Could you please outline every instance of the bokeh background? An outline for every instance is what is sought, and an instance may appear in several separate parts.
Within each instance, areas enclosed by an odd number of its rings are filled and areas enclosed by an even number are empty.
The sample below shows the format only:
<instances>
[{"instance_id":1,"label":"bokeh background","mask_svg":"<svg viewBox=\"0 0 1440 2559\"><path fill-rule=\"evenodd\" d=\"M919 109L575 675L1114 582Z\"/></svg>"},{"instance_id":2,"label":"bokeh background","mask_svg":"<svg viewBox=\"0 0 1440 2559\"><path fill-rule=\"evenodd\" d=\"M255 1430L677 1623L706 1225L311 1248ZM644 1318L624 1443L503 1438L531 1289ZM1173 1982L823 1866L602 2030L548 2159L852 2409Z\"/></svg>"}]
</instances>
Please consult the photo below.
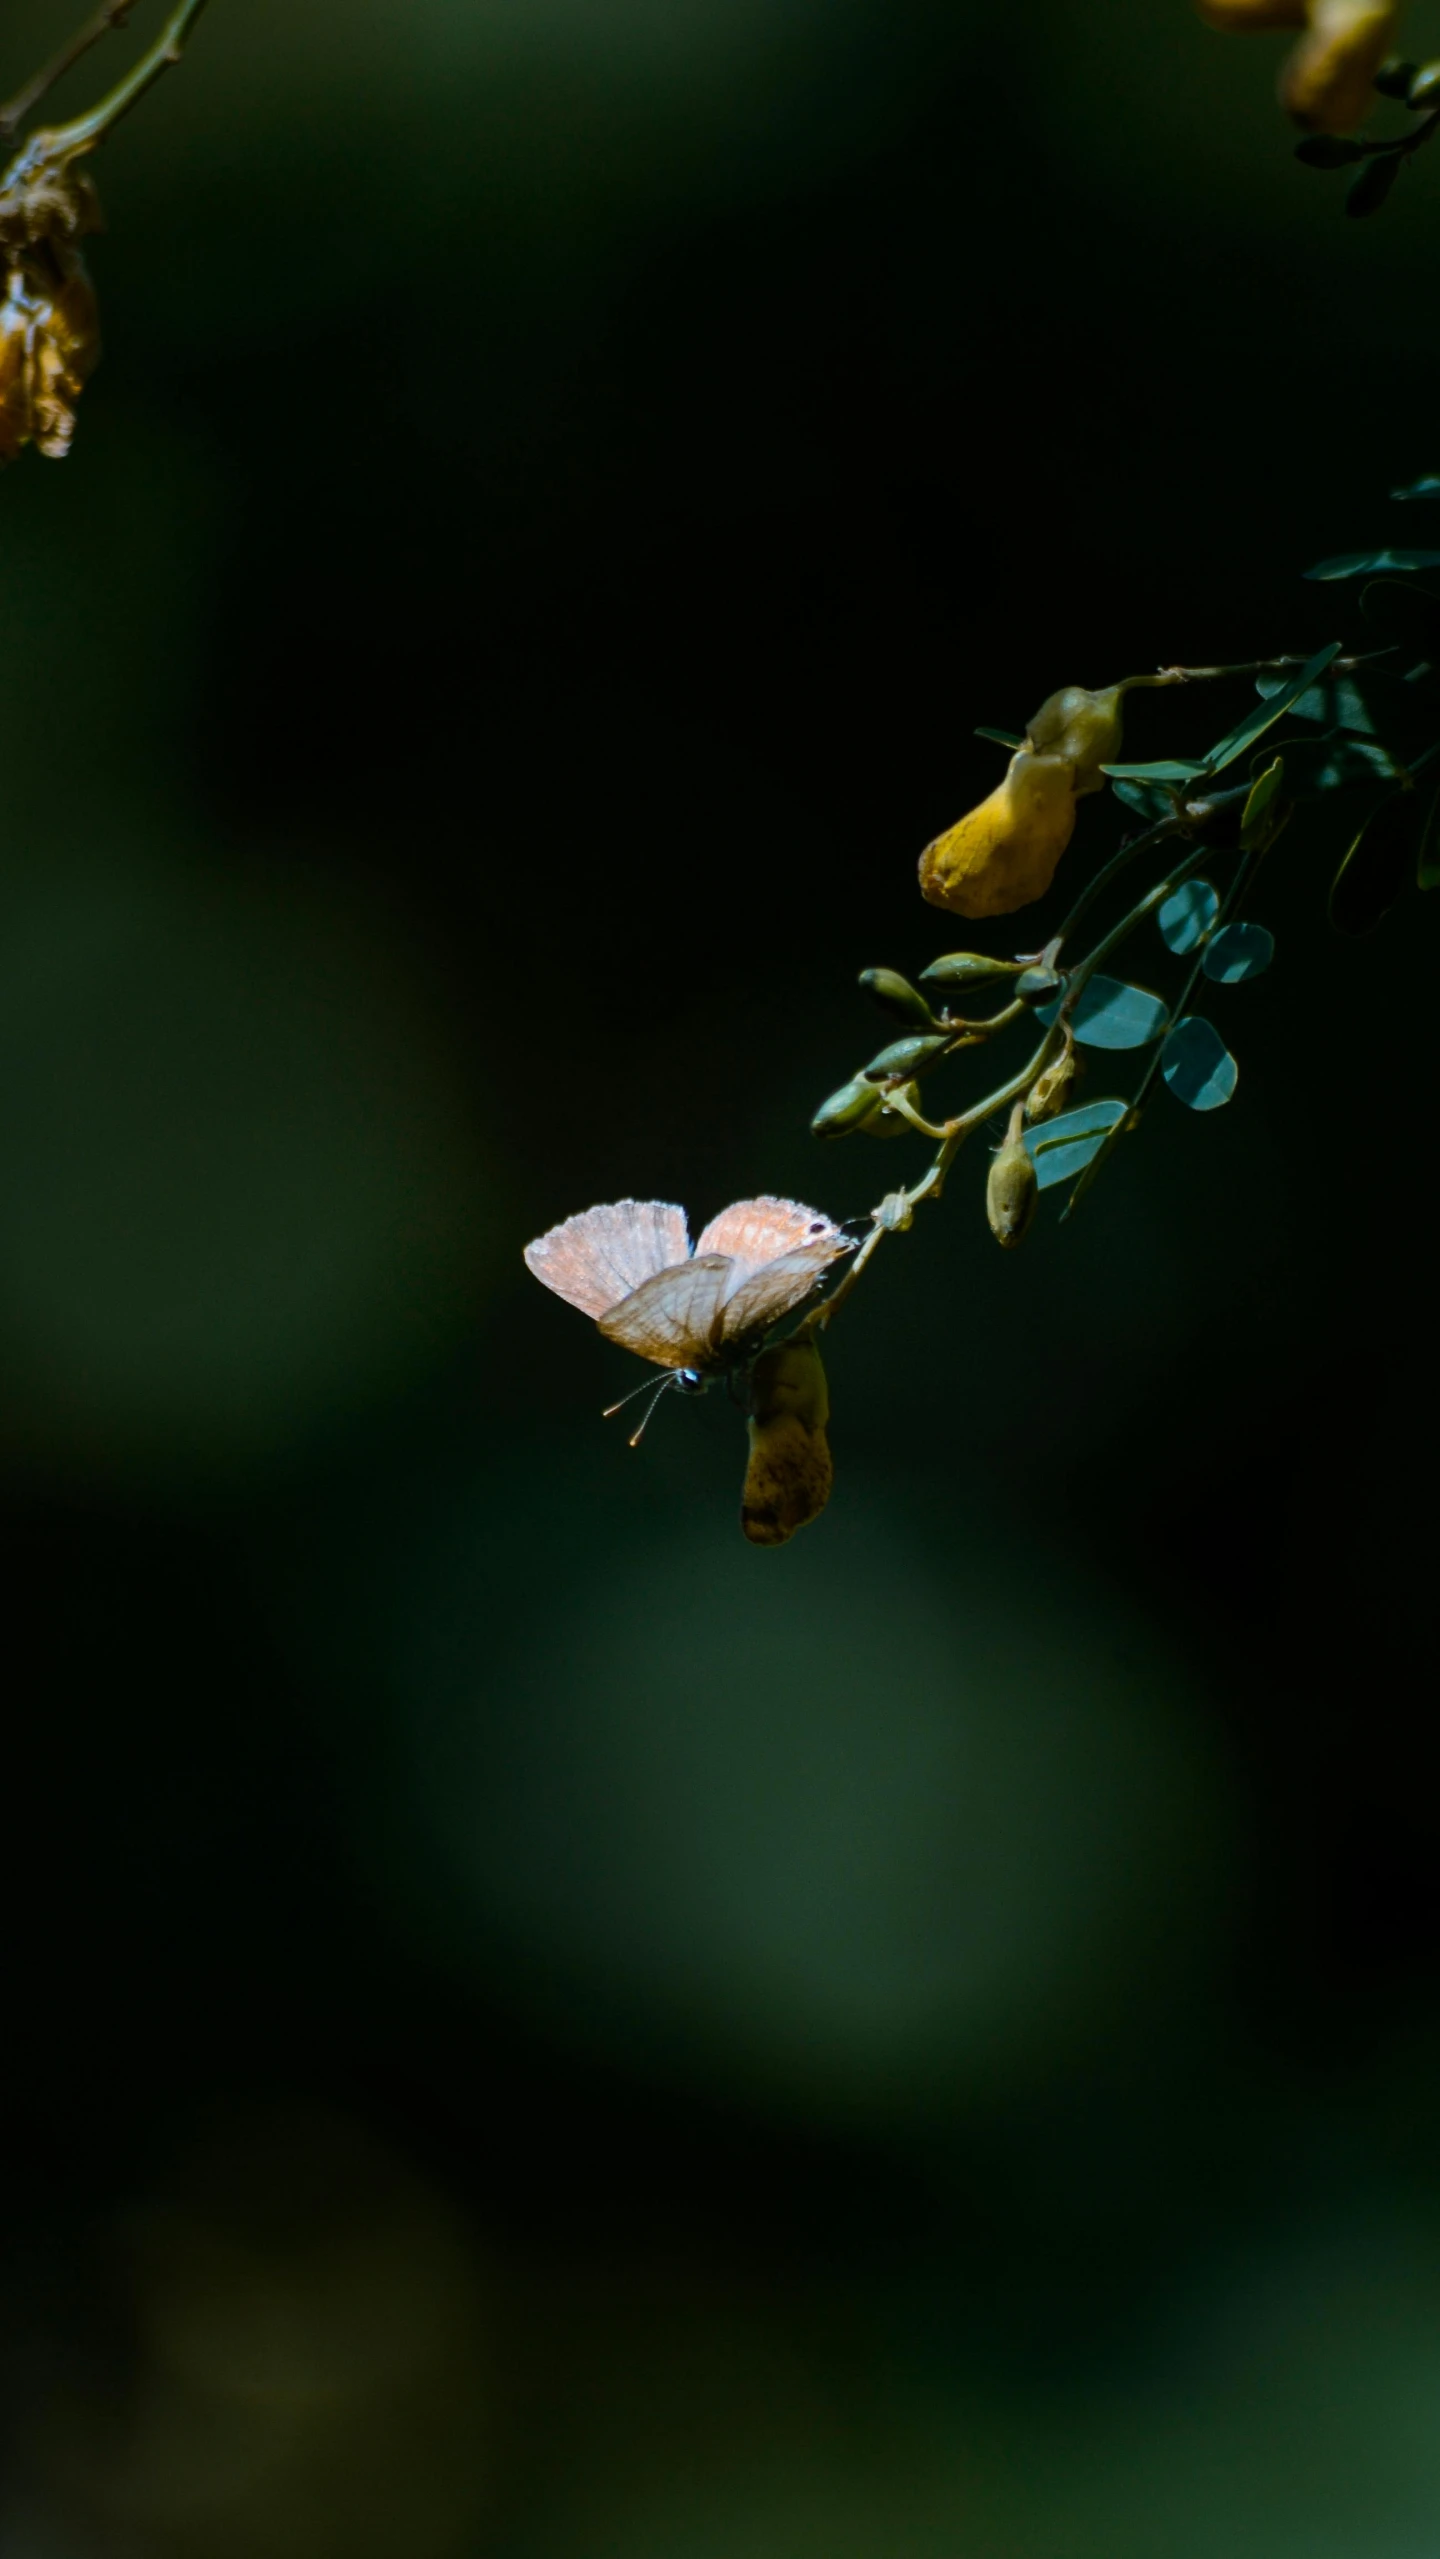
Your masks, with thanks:
<instances>
[{"instance_id":1,"label":"bokeh background","mask_svg":"<svg viewBox=\"0 0 1440 2559\"><path fill-rule=\"evenodd\" d=\"M808 1113L883 1037L853 978L956 943L914 893L916 851L996 776L976 721L1016 728L1054 685L1326 641L1342 603L1298 575L1320 553L1430 534L1386 492L1439 462L1433 300L1440 172L1422 159L1374 226L1293 161L1270 97L1276 46L1211 36L1181 0L365 0L215 0L184 63L103 154L105 359L63 468L26 458L0 489L0 1492L6 1517L2 2559L1389 2559L1440 2548L1440 2293L1430 1092L1435 918L1416 903L1358 948L1325 927L1326 841L1293 829L1264 884L1274 972L1215 1003L1242 1061L1236 1105L1196 1121L1165 1098L1079 1218L1002 1257L983 1227L981 1154L834 1331L835 1503L791 1549L753 1554L737 1532L744 1431L722 1399L663 1411L640 1457L598 1416L628 1367L522 1271L525 1237L595 1198L673 1195L699 1217L756 1188L862 1213L913 1153L811 1143ZM15 0L3 33L8 86L68 29L61 0ZM1135 752L1173 752L1217 716L1154 697L1133 718ZM1100 857L1120 814L1091 802L1066 870Z\"/></svg>"}]
</instances>

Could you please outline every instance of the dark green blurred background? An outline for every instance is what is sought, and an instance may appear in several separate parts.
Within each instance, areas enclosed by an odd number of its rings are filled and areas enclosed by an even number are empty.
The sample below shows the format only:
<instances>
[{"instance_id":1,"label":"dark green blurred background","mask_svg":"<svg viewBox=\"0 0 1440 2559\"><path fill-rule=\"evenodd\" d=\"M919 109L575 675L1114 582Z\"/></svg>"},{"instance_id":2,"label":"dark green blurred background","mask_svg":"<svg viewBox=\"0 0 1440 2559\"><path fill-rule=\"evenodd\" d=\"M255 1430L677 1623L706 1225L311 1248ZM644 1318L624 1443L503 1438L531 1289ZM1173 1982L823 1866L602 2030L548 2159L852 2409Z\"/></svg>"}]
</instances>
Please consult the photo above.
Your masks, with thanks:
<instances>
[{"instance_id":1,"label":"dark green blurred background","mask_svg":"<svg viewBox=\"0 0 1440 2559\"><path fill-rule=\"evenodd\" d=\"M975 721L1016 728L1055 685L1328 640L1341 605L1297 575L1319 553L1427 534L1385 492L1436 463L1438 171L1422 159L1379 224L1346 225L1335 185L1295 167L1271 99L1275 48L1208 35L1183 0L367 0L214 0L186 61L103 154L105 358L63 469L27 457L0 489L6 820L0 891L0 1358L7 1605L3 2559L1431 2559L1440 2544L1440 2068L1433 1693L1432 914L1413 905L1361 948L1328 937L1323 838L1294 828L1264 885L1277 966L1224 1004L1243 1079L1222 1119L1158 1107L1080 1219L1002 1257L984 1232L978 1156L834 1332L835 1504L793 1549L753 1554L737 1533L744 1433L723 1400L662 1413L641 1457L597 1417L628 1367L522 1271L525 1237L595 1198L677 1196L698 1216L767 1187L854 1216L918 1157L809 1141L809 1111L877 1042L855 972L918 965L963 937L919 906L915 853L997 776ZM9 86L68 29L60 0L24 0L3 32ZM1134 751L1173 752L1212 709L1141 699ZM1067 871L1100 857L1120 813L1089 803Z\"/></svg>"}]
</instances>

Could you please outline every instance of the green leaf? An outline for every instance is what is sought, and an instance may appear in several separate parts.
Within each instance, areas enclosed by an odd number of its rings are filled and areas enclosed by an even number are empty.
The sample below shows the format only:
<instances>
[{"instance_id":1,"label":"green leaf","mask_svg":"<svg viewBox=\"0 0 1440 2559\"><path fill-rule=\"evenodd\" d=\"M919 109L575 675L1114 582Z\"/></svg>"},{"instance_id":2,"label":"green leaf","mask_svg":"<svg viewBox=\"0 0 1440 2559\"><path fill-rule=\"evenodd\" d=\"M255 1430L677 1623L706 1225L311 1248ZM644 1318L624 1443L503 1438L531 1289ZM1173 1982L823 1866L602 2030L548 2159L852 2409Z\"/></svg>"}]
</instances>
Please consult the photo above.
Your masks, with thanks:
<instances>
[{"instance_id":1,"label":"green leaf","mask_svg":"<svg viewBox=\"0 0 1440 2559\"><path fill-rule=\"evenodd\" d=\"M1344 211L1350 219L1363 219L1377 213L1385 204L1398 178L1402 163L1398 153L1373 157L1357 173L1346 193Z\"/></svg>"},{"instance_id":2,"label":"green leaf","mask_svg":"<svg viewBox=\"0 0 1440 2559\"><path fill-rule=\"evenodd\" d=\"M1432 795L1420 841L1417 859L1417 883L1420 889L1427 891L1440 886L1440 786Z\"/></svg>"},{"instance_id":3,"label":"green leaf","mask_svg":"<svg viewBox=\"0 0 1440 2559\"><path fill-rule=\"evenodd\" d=\"M1278 755L1255 780L1243 810L1241 825L1241 844L1248 851L1265 841L1267 816L1283 784L1285 773L1284 759Z\"/></svg>"},{"instance_id":4,"label":"green leaf","mask_svg":"<svg viewBox=\"0 0 1440 2559\"><path fill-rule=\"evenodd\" d=\"M1289 706L1294 716L1318 722L1330 718L1330 707L1326 687L1319 685L1310 688L1301 698ZM1283 689L1287 679L1282 675L1267 674L1256 678L1256 692L1267 700Z\"/></svg>"},{"instance_id":5,"label":"green leaf","mask_svg":"<svg viewBox=\"0 0 1440 2559\"><path fill-rule=\"evenodd\" d=\"M1224 927L1213 939L1205 951L1202 965L1205 975L1218 983L1235 984L1257 976L1270 967L1274 954L1274 938L1268 929L1256 923L1240 922Z\"/></svg>"},{"instance_id":6,"label":"green leaf","mask_svg":"<svg viewBox=\"0 0 1440 2559\"><path fill-rule=\"evenodd\" d=\"M1155 784L1142 784L1117 778L1114 782L1114 796L1151 825L1172 814L1172 801L1169 793Z\"/></svg>"},{"instance_id":7,"label":"green leaf","mask_svg":"<svg viewBox=\"0 0 1440 2559\"><path fill-rule=\"evenodd\" d=\"M1270 726L1303 697L1339 654L1341 644L1338 640L1316 654L1286 683L1259 705L1231 732L1212 749L1206 759L1204 769L1208 775L1217 773L1238 759Z\"/></svg>"},{"instance_id":8,"label":"green leaf","mask_svg":"<svg viewBox=\"0 0 1440 2559\"><path fill-rule=\"evenodd\" d=\"M1105 764L1100 768L1109 778L1140 782L1184 782L1198 777L1209 769L1206 765L1190 761L1170 759L1146 764Z\"/></svg>"},{"instance_id":9,"label":"green leaf","mask_svg":"<svg viewBox=\"0 0 1440 2559\"><path fill-rule=\"evenodd\" d=\"M1069 1016L1075 1037L1082 1045L1111 1050L1122 1050L1145 1046L1161 1034L1169 1017L1162 1001L1147 990L1098 974L1090 979L1076 1000ZM1059 1000L1037 1009L1039 1020L1053 1023L1060 1009Z\"/></svg>"},{"instance_id":10,"label":"green leaf","mask_svg":"<svg viewBox=\"0 0 1440 2559\"><path fill-rule=\"evenodd\" d=\"M1415 500L1440 498L1440 475L1424 475L1409 485L1392 490L1390 494L1393 501L1402 502Z\"/></svg>"},{"instance_id":11,"label":"green leaf","mask_svg":"<svg viewBox=\"0 0 1440 2559\"><path fill-rule=\"evenodd\" d=\"M1161 1069L1171 1092L1191 1109L1205 1112L1222 1106L1232 1098L1238 1082L1238 1066L1213 1026L1204 1017L1188 1016L1177 1023L1166 1041Z\"/></svg>"},{"instance_id":12,"label":"green leaf","mask_svg":"<svg viewBox=\"0 0 1440 2559\"><path fill-rule=\"evenodd\" d=\"M1440 567L1440 551L1384 549L1376 551L1330 557L1303 573L1312 582L1333 582L1361 576L1398 572L1410 573Z\"/></svg>"},{"instance_id":13,"label":"green leaf","mask_svg":"<svg viewBox=\"0 0 1440 2559\"><path fill-rule=\"evenodd\" d=\"M1026 1134L1025 1142L1035 1164L1038 1188L1042 1191L1070 1180L1094 1159L1111 1131L1125 1118L1129 1105L1120 1099L1104 1099L1088 1104Z\"/></svg>"},{"instance_id":14,"label":"green leaf","mask_svg":"<svg viewBox=\"0 0 1440 2559\"><path fill-rule=\"evenodd\" d=\"M978 738L998 744L1013 752L1021 750L1025 742L1023 738L997 728L986 726L977 726L973 734Z\"/></svg>"},{"instance_id":15,"label":"green leaf","mask_svg":"<svg viewBox=\"0 0 1440 2559\"><path fill-rule=\"evenodd\" d=\"M1286 752L1287 780L1292 791L1305 794L1322 792L1370 780L1394 778L1397 768L1386 749L1376 740L1351 737L1336 731L1321 739L1288 742Z\"/></svg>"},{"instance_id":16,"label":"green leaf","mask_svg":"<svg viewBox=\"0 0 1440 2559\"><path fill-rule=\"evenodd\" d=\"M1194 949L1213 923L1220 903L1217 891L1207 880L1192 879L1181 886L1160 908L1156 920L1162 937L1173 954L1182 955Z\"/></svg>"},{"instance_id":17,"label":"green leaf","mask_svg":"<svg viewBox=\"0 0 1440 2559\"><path fill-rule=\"evenodd\" d=\"M1290 707L1293 716L1319 722L1365 735L1375 735L1374 722L1359 689L1349 673L1332 675L1327 683L1313 687ZM1266 674L1256 678L1256 691L1267 699L1281 690L1286 679L1282 676Z\"/></svg>"},{"instance_id":18,"label":"green leaf","mask_svg":"<svg viewBox=\"0 0 1440 2559\"><path fill-rule=\"evenodd\" d=\"M1409 878L1427 818L1422 795L1404 787L1381 801L1359 829L1335 877L1329 900L1330 919L1337 931L1358 938L1374 929L1397 902Z\"/></svg>"}]
</instances>

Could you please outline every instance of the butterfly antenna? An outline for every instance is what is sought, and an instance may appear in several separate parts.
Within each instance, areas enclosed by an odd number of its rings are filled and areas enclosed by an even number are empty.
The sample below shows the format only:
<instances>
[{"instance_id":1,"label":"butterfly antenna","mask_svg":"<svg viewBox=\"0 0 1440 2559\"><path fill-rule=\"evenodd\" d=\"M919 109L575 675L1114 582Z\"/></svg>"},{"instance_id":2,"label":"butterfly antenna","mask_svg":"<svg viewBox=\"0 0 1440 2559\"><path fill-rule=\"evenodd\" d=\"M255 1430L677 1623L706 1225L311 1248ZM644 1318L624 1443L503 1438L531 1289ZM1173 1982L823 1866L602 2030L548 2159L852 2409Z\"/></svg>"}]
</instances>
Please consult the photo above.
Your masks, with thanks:
<instances>
[{"instance_id":1,"label":"butterfly antenna","mask_svg":"<svg viewBox=\"0 0 1440 2559\"><path fill-rule=\"evenodd\" d=\"M661 1398L675 1383L673 1376L667 1374L655 1389L639 1425L627 1443L632 1449L638 1447Z\"/></svg>"},{"instance_id":2,"label":"butterfly antenna","mask_svg":"<svg viewBox=\"0 0 1440 2559\"><path fill-rule=\"evenodd\" d=\"M655 1382L651 1377L645 1376L637 1386L609 1407L604 1409L602 1418L612 1418L639 1396L652 1390ZM668 1374L661 1382L662 1386L669 1382Z\"/></svg>"}]
</instances>

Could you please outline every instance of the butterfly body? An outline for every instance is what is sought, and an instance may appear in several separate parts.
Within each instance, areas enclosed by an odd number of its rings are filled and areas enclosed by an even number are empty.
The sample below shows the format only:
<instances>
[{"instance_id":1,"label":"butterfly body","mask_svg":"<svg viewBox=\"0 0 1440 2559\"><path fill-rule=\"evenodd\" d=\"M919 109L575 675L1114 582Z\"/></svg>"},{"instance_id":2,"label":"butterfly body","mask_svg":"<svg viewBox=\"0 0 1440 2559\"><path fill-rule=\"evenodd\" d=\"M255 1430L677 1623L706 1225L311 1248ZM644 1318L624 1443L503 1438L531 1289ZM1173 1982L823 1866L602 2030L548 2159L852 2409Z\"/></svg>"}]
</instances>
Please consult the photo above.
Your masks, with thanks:
<instances>
[{"instance_id":1,"label":"butterfly body","mask_svg":"<svg viewBox=\"0 0 1440 2559\"><path fill-rule=\"evenodd\" d=\"M593 1318L602 1334L669 1372L677 1385L693 1392L748 1365L775 1325L810 1297L832 1263L854 1246L826 1216L792 1201L763 1197L727 1208L705 1228L692 1250L684 1210L669 1203L624 1201L590 1209L563 1222L525 1248L526 1264L543 1284Z\"/></svg>"}]
</instances>

